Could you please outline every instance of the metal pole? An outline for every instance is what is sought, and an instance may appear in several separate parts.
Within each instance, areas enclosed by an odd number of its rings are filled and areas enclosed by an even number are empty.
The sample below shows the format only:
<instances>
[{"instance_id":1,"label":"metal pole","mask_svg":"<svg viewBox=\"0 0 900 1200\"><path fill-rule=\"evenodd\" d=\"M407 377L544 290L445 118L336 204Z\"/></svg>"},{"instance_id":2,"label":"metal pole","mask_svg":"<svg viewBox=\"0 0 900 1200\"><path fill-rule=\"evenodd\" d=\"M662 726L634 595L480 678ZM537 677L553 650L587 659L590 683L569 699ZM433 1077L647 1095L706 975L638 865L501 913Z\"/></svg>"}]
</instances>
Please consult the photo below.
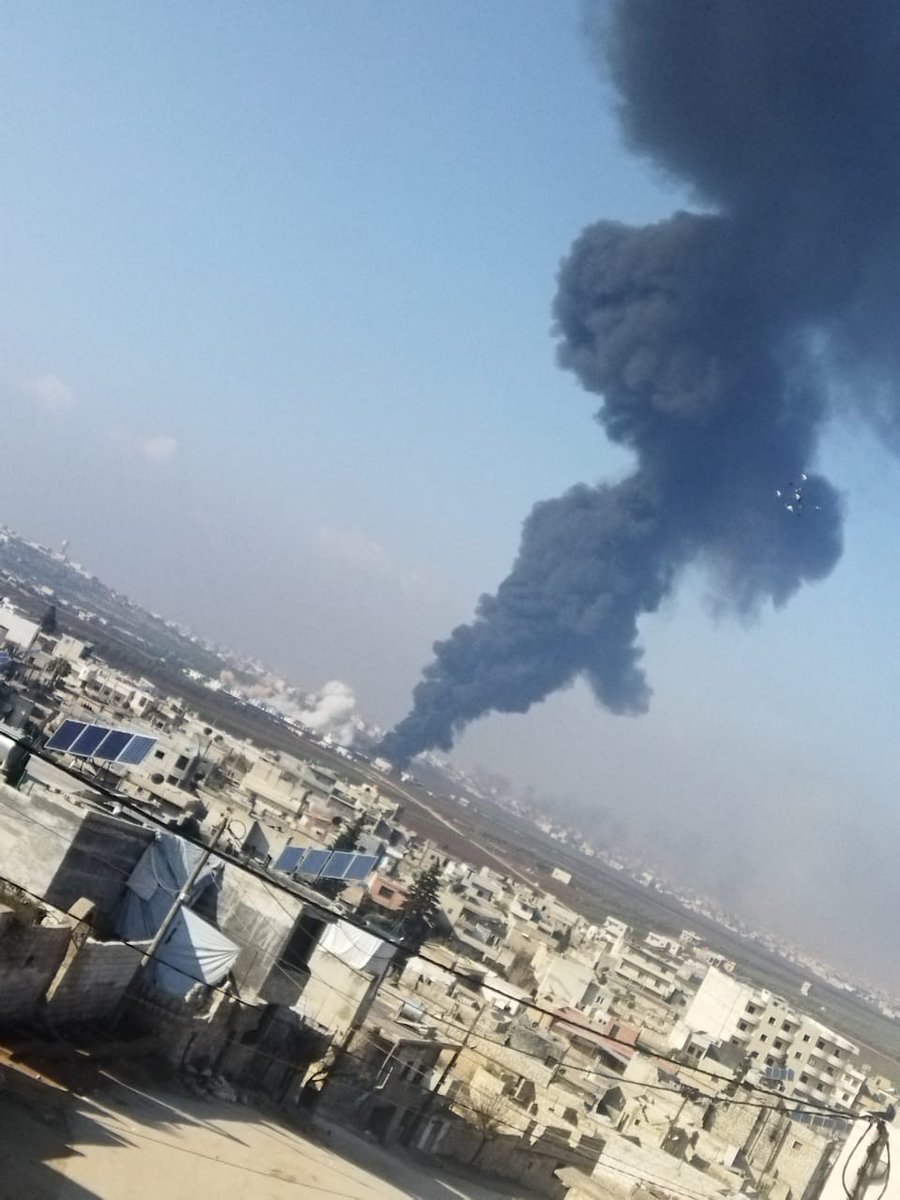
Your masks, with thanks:
<instances>
[{"instance_id":1,"label":"metal pole","mask_svg":"<svg viewBox=\"0 0 900 1200\"><path fill-rule=\"evenodd\" d=\"M429 1090L403 1139L404 1146L410 1144L424 1124L426 1119L434 1105L444 1083L457 1061L462 1051L468 1044L476 1029L482 1015L487 1007L486 1001L477 1011L461 1042L456 1048L447 1062L433 1088Z\"/></svg>"},{"instance_id":2,"label":"metal pole","mask_svg":"<svg viewBox=\"0 0 900 1200\"><path fill-rule=\"evenodd\" d=\"M384 981L392 961L390 959L377 975L373 977L339 1046L327 1070L326 1078L323 1084L323 1090L333 1078L337 1078L338 1070L348 1053L350 1045L362 1026L375 1001L379 990Z\"/></svg>"},{"instance_id":3,"label":"metal pole","mask_svg":"<svg viewBox=\"0 0 900 1200\"><path fill-rule=\"evenodd\" d=\"M888 1141L888 1135L886 1127L883 1121L878 1121L876 1125L876 1135L870 1142L853 1187L851 1200L863 1200L872 1179L873 1174Z\"/></svg>"},{"instance_id":4,"label":"metal pole","mask_svg":"<svg viewBox=\"0 0 900 1200\"><path fill-rule=\"evenodd\" d=\"M159 928L141 957L138 972L142 971L155 955L179 912L190 896L193 887L212 854L227 826L228 820L226 815L217 827L209 844L203 851L175 897Z\"/></svg>"}]
</instances>

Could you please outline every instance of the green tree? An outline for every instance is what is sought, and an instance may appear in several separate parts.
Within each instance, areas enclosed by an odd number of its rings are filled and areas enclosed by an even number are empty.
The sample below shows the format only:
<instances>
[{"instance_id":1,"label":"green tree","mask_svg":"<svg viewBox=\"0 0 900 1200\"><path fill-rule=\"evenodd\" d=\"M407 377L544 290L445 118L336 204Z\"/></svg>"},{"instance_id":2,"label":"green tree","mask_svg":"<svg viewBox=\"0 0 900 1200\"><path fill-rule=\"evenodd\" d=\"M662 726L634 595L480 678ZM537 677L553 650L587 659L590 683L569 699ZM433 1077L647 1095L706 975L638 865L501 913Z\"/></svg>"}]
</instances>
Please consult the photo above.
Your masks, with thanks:
<instances>
[{"instance_id":1,"label":"green tree","mask_svg":"<svg viewBox=\"0 0 900 1200\"><path fill-rule=\"evenodd\" d=\"M399 936L411 954L416 954L433 930L440 909L439 892L440 888L441 866L436 859L428 868L419 875L411 887L404 905L400 912L400 918L398 930Z\"/></svg>"},{"instance_id":2,"label":"green tree","mask_svg":"<svg viewBox=\"0 0 900 1200\"><path fill-rule=\"evenodd\" d=\"M61 657L55 657L49 662L50 684L53 688L62 680L68 677L71 672L71 664L65 659Z\"/></svg>"},{"instance_id":3,"label":"green tree","mask_svg":"<svg viewBox=\"0 0 900 1200\"><path fill-rule=\"evenodd\" d=\"M365 826L365 819L363 815L359 815L341 830L336 837L330 848L334 852L350 852L357 849L360 837ZM336 898L346 885L345 881L337 879L318 879L314 885L319 892L330 898Z\"/></svg>"},{"instance_id":4,"label":"green tree","mask_svg":"<svg viewBox=\"0 0 900 1200\"><path fill-rule=\"evenodd\" d=\"M363 815L358 815L352 822L344 827L337 835L331 847L334 852L347 852L356 850L365 825L365 819Z\"/></svg>"},{"instance_id":5,"label":"green tree","mask_svg":"<svg viewBox=\"0 0 900 1200\"><path fill-rule=\"evenodd\" d=\"M7 756L4 771L5 779L8 785L14 788L18 788L25 774L31 755L31 750L36 743L36 738L32 735L26 735L12 746Z\"/></svg>"}]
</instances>

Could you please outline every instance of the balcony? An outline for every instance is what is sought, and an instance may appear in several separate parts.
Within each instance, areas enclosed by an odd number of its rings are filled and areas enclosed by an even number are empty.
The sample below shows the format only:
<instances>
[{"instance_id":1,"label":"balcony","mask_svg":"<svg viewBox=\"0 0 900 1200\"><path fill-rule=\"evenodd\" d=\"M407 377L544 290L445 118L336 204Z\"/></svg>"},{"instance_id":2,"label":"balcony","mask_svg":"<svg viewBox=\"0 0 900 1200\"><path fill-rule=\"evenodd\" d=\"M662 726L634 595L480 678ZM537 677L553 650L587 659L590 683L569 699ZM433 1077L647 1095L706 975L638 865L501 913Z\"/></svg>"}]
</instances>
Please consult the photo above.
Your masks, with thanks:
<instances>
[{"instance_id":1,"label":"balcony","mask_svg":"<svg viewBox=\"0 0 900 1200\"><path fill-rule=\"evenodd\" d=\"M817 1060L810 1059L803 1068L804 1073L808 1074L812 1078L822 1081L829 1086L833 1086L838 1078L833 1071L830 1075L827 1071L825 1061L821 1058Z\"/></svg>"},{"instance_id":2,"label":"balcony","mask_svg":"<svg viewBox=\"0 0 900 1200\"><path fill-rule=\"evenodd\" d=\"M842 1071L846 1070L850 1063L850 1059L849 1055L839 1055L827 1052L820 1052L819 1055L822 1061Z\"/></svg>"}]
</instances>

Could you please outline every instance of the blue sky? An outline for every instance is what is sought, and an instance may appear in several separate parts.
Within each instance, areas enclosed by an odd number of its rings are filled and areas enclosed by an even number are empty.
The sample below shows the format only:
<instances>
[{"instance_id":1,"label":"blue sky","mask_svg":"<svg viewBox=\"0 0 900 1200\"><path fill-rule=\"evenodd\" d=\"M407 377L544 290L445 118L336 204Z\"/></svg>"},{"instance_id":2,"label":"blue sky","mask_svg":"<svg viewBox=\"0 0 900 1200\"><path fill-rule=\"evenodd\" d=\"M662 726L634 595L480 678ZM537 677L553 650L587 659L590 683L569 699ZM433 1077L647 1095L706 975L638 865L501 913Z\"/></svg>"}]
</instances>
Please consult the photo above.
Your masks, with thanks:
<instances>
[{"instance_id":1,"label":"blue sky","mask_svg":"<svg viewBox=\"0 0 900 1200\"><path fill-rule=\"evenodd\" d=\"M689 200L619 145L612 101L581 39L579 4L537 0L274 3L221 3L10 7L0 59L4 92L0 394L11 460L0 477L0 519L51 545L68 536L74 556L137 599L267 659L310 689L337 675L358 688L364 713L385 723L401 716L431 642L469 615L478 593L494 588L513 559L521 521L535 500L628 468L589 418L596 403L555 366L549 314L558 262L581 227L601 215L644 223ZM709 619L702 578L692 577L645 629L654 711L636 722L599 712L579 686L522 718L488 718L467 733L458 753L558 796L597 804L614 819L743 906L875 971L881 967L872 924L897 897L884 832L897 832L895 725L898 466L861 433L834 429L822 457L848 504L847 554L833 577L751 628ZM784 917L799 882L807 901Z\"/></svg>"}]
</instances>

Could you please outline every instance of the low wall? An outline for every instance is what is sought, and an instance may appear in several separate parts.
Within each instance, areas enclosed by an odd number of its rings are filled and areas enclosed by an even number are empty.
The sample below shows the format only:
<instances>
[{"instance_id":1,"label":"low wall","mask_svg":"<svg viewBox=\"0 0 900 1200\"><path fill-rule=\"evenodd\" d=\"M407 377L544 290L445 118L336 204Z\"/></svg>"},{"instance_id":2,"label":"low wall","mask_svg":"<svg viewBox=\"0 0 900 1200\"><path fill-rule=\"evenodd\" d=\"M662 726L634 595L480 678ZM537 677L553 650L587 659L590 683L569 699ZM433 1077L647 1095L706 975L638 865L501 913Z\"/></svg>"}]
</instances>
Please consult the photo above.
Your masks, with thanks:
<instances>
[{"instance_id":1,"label":"low wall","mask_svg":"<svg viewBox=\"0 0 900 1200\"><path fill-rule=\"evenodd\" d=\"M101 942L88 939L82 946L72 961L46 1009L56 1023L96 1022L110 1016L115 1012L139 965L140 955L133 947L119 942Z\"/></svg>"},{"instance_id":2,"label":"low wall","mask_svg":"<svg viewBox=\"0 0 900 1200\"><path fill-rule=\"evenodd\" d=\"M4 907L0 909L0 1024L14 1024L27 1023L36 1017L44 995L61 964L69 943L70 929L64 926L52 927L26 923L12 911Z\"/></svg>"},{"instance_id":3,"label":"low wall","mask_svg":"<svg viewBox=\"0 0 900 1200\"><path fill-rule=\"evenodd\" d=\"M134 948L118 942L101 942L87 938L76 952L68 954L75 922L67 919L53 924L42 924L7 907L0 905L0 1024L37 1024L44 1015L60 1025L104 1020L114 1013L138 966L139 954ZM55 979L57 986L49 1004L45 997Z\"/></svg>"}]
</instances>

